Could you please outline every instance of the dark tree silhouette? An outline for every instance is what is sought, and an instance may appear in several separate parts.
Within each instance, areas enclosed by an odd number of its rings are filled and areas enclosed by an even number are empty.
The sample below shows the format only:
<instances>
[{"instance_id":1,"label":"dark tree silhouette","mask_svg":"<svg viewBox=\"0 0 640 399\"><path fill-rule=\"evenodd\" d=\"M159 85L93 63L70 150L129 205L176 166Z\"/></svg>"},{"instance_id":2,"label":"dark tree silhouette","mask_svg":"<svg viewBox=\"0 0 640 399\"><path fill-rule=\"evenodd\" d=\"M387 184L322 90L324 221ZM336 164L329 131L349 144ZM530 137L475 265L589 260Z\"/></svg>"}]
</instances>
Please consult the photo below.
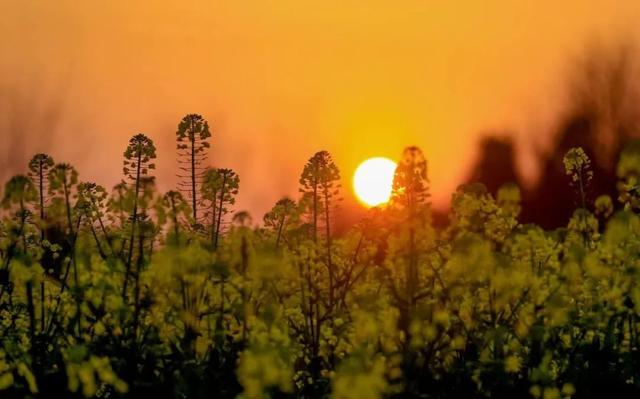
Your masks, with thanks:
<instances>
[{"instance_id":1,"label":"dark tree silhouette","mask_svg":"<svg viewBox=\"0 0 640 399\"><path fill-rule=\"evenodd\" d=\"M593 46L580 58L572 69L568 83L568 100L566 108L558 123L549 146L536 150L539 172L537 180L529 189L525 189L517 173L513 144L510 138L487 137L481 142L479 157L472 167L467 182L482 182L494 196L501 185L512 182L523 188L523 197L521 221L536 223L547 229L565 226L577 205L582 206L582 197L577 200L569 186L570 180L565 171L563 159L568 150L580 147L592 161L591 168L593 175L591 189L584 192L584 201L588 209L592 207L594 199L603 193L615 198L617 194L615 168L620 151L629 140L640 135L640 65L637 61L637 53L634 47L626 43L618 46Z\"/></svg>"},{"instance_id":2,"label":"dark tree silhouette","mask_svg":"<svg viewBox=\"0 0 640 399\"><path fill-rule=\"evenodd\" d=\"M589 116L578 116L567 121L560 133L551 151L542 157L540 174L537 182L532 189L524 192L522 222L534 222L545 228L554 228L564 226L571 216L576 205L581 205L568 187L570 179L566 174L563 162L564 155L573 148L582 148L588 157L594 160L591 167L593 172L593 179L591 187L597 188L597 194L606 194L615 195L616 180L614 170L613 162L598 162L595 155L598 151L598 140L593 127L593 122ZM585 203L591 205L595 194L587 190L584 194Z\"/></svg>"},{"instance_id":3,"label":"dark tree silhouette","mask_svg":"<svg viewBox=\"0 0 640 399\"><path fill-rule=\"evenodd\" d=\"M615 165L619 153L629 139L638 135L637 131L640 126L640 65L638 61L638 48L630 42L622 42L616 45L607 45L600 43L593 43L577 61L576 70L571 73L569 80L569 104L566 120L571 121L585 120L589 123L583 125L583 138L590 145L587 152L591 152L596 163L609 170ZM560 134L559 142L577 140Z\"/></svg>"},{"instance_id":4,"label":"dark tree silhouette","mask_svg":"<svg viewBox=\"0 0 640 399\"><path fill-rule=\"evenodd\" d=\"M483 183L491 194L496 195L500 187L508 183L515 183L520 186L521 180L518 175L516 161L516 153L512 139L508 136L495 136L491 135L483 138L480 143L479 148L479 153L475 162L467 179L467 183Z\"/></svg>"}]
</instances>

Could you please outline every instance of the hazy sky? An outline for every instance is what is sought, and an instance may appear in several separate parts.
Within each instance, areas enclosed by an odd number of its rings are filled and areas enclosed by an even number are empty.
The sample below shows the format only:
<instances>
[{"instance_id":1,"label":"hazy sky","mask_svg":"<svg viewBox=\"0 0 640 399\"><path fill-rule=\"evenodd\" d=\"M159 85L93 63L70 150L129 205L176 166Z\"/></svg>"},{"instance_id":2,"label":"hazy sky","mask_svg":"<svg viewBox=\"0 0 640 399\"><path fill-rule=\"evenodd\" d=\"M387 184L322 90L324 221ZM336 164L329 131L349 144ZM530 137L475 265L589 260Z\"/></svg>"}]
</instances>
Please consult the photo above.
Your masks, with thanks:
<instances>
[{"instance_id":1,"label":"hazy sky","mask_svg":"<svg viewBox=\"0 0 640 399\"><path fill-rule=\"evenodd\" d=\"M57 160L74 163L82 178L110 186L120 180L122 153L130 136L143 131L157 143L159 186L164 190L175 187L175 128L185 113L199 113L209 120L213 132L211 165L234 168L242 178L238 209L249 209L257 220L282 194L297 195L297 180L304 163L316 150L330 150L345 177L349 196L351 175L358 163L370 156L398 157L405 145L420 145L429 160L434 202L442 205L468 171L480 133L490 130L509 130L518 134L518 145L525 149L550 126L562 103L563 85L572 60L594 41L636 40L639 33L640 1L411 1L407 0L275 1L57 1L0 0L0 134L1 178L24 170L22 166L34 152L47 151Z\"/></svg>"}]
</instances>

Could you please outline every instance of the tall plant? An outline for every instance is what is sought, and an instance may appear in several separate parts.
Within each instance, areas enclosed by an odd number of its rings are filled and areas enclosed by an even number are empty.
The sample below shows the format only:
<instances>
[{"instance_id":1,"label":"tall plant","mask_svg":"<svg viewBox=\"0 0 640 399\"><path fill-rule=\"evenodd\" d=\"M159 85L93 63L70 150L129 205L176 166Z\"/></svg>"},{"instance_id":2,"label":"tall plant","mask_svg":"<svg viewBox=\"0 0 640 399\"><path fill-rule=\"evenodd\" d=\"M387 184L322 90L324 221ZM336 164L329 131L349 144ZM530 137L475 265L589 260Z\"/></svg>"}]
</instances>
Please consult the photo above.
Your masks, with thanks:
<instances>
[{"instance_id":1,"label":"tall plant","mask_svg":"<svg viewBox=\"0 0 640 399\"><path fill-rule=\"evenodd\" d=\"M239 177L233 170L222 168L215 169L211 168L205 172L202 190L202 196L209 204L209 208L211 239L212 244L214 248L218 248L223 219L226 214L230 212L230 206L235 203L235 197L239 191Z\"/></svg>"},{"instance_id":2,"label":"tall plant","mask_svg":"<svg viewBox=\"0 0 640 399\"><path fill-rule=\"evenodd\" d=\"M47 200L47 190L48 182L47 178L49 171L53 166L54 162L53 158L48 155L43 153L38 153L30 161L28 165L30 177L35 184L38 192L38 205L39 219L41 234L41 240L44 240L45 236L45 218L46 220L45 208Z\"/></svg>"},{"instance_id":3,"label":"tall plant","mask_svg":"<svg viewBox=\"0 0 640 399\"><path fill-rule=\"evenodd\" d=\"M133 186L133 205L131 213L131 227L129 239L129 245L125 267L125 272L122 295L126 299L128 282L131 270L134 248L135 235L138 222L138 209L143 182L144 179L153 178L150 174L151 170L155 169L155 165L152 161L156 158L156 149L152 140L143 134L137 134L131 138L127 147L124 153L124 160L123 173Z\"/></svg>"},{"instance_id":4,"label":"tall plant","mask_svg":"<svg viewBox=\"0 0 640 399\"><path fill-rule=\"evenodd\" d=\"M192 209L192 215L194 223L198 223L199 219L198 209L200 205L200 188L205 170L203 163L207 158L207 150L210 146L208 140L211 136L208 123L201 115L195 114L188 114L180 122L176 133L179 168L182 174L178 176L183 180L179 184L180 190L185 193L190 202Z\"/></svg>"}]
</instances>

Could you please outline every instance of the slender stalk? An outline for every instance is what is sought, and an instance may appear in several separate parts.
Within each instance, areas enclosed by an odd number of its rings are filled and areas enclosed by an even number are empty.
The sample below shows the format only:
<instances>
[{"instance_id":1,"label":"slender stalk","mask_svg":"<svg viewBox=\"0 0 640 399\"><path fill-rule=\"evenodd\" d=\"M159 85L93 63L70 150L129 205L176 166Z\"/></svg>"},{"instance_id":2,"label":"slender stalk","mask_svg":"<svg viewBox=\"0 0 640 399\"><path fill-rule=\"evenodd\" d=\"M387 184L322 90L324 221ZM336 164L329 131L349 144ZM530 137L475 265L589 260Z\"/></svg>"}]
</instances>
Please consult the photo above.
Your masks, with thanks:
<instances>
[{"instance_id":1,"label":"slender stalk","mask_svg":"<svg viewBox=\"0 0 640 399\"><path fill-rule=\"evenodd\" d=\"M276 242L276 248L279 248L279 246L282 234L286 219L287 213L286 215L286 211L284 211L278 228Z\"/></svg>"},{"instance_id":2,"label":"slender stalk","mask_svg":"<svg viewBox=\"0 0 640 399\"><path fill-rule=\"evenodd\" d=\"M223 176L223 179L219 195L218 217L215 236L214 247L216 250L218 247L219 238L220 232L222 215L223 211L223 203L226 183L227 181L227 175L226 172Z\"/></svg>"},{"instance_id":3,"label":"slender stalk","mask_svg":"<svg viewBox=\"0 0 640 399\"><path fill-rule=\"evenodd\" d=\"M191 178L192 200L193 222L197 224L197 208L196 175L196 138L194 126L194 121L191 117L191 130L189 135L191 147L191 157L190 161L191 167Z\"/></svg>"},{"instance_id":4,"label":"slender stalk","mask_svg":"<svg viewBox=\"0 0 640 399\"><path fill-rule=\"evenodd\" d=\"M323 192L324 196L325 214L326 245L327 261L327 265L329 273L329 306L332 307L334 300L334 286L335 280L333 264L332 265L331 248L332 243L331 238L330 222L329 203L329 195L328 186L324 183Z\"/></svg>"},{"instance_id":5,"label":"slender stalk","mask_svg":"<svg viewBox=\"0 0 640 399\"><path fill-rule=\"evenodd\" d=\"M136 158L137 156L136 171L135 188L133 209L132 213L131 230L128 255L126 266L123 287L122 296L126 301L128 282L132 261L135 233L135 229L137 224L138 204L138 199L140 187L141 167L142 149L138 148Z\"/></svg>"}]
</instances>

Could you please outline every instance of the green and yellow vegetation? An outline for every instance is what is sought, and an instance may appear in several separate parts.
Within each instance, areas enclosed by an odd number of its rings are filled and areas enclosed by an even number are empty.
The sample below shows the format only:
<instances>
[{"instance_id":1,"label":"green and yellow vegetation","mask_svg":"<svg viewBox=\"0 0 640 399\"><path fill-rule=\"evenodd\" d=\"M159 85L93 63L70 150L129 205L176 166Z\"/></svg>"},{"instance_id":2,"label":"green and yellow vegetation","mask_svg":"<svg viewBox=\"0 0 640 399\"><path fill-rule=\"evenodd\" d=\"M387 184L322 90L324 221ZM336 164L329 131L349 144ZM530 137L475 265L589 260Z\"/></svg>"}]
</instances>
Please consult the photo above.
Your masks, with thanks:
<instances>
[{"instance_id":1,"label":"green and yellow vegetation","mask_svg":"<svg viewBox=\"0 0 640 399\"><path fill-rule=\"evenodd\" d=\"M200 115L188 115L179 125L177 136L179 156L186 161L184 195L180 191L158 192L153 175L156 150L152 140L141 133L133 137L124 151L124 180L110 192L96 183L84 181L72 166L38 153L28 165L28 174L12 177L4 188L0 234L0 391L2 398L33 397L321 397L344 398L417 397L531 397L544 399L597 396L607 390L640 395L639 365L640 323L640 144L632 143L622 152L618 163L619 199L601 196L591 203L587 194L593 174L588 156L580 147L570 150L564 159L568 190L574 190L577 207L567 226L553 231L519 223L520 191L516 185L504 185L494 197L480 183L460 187L452 198L448 225L435 229L431 216L426 158L416 146L407 148L398 163L390 203L369 210L367 216L345 234L333 234L340 197L340 172L327 151L315 153L301 171L299 199L280 199L257 228L246 212L231 213L241 180L232 169L199 167L209 147L209 126Z\"/></svg>"}]
</instances>

